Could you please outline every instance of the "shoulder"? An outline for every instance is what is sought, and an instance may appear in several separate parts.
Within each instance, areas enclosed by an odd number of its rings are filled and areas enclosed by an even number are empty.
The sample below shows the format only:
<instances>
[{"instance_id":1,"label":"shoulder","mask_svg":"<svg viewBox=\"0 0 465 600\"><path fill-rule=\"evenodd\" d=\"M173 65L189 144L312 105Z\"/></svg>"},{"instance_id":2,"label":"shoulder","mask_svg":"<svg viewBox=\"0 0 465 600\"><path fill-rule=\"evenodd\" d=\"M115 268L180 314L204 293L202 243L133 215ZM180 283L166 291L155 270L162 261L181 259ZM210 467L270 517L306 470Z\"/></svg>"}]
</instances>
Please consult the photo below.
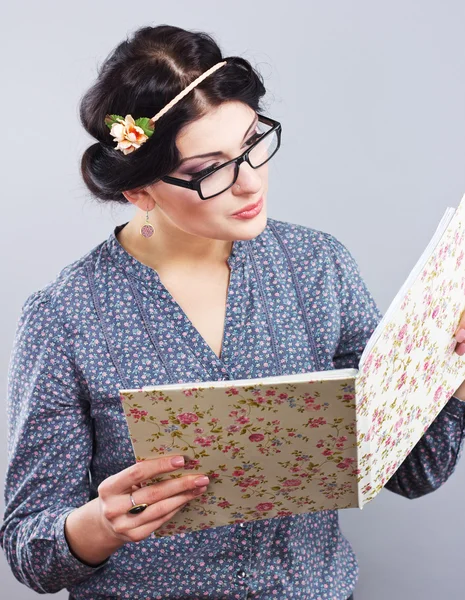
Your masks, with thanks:
<instances>
[{"instance_id":1,"label":"shoulder","mask_svg":"<svg viewBox=\"0 0 465 600\"><path fill-rule=\"evenodd\" d=\"M343 263L354 262L353 257L347 248L340 240L330 233L303 225L270 218L268 218L266 228L259 237L255 239L261 238L261 244L270 244L272 240L276 239L283 249L289 253L292 259L306 261L310 260L337 266Z\"/></svg>"},{"instance_id":2,"label":"shoulder","mask_svg":"<svg viewBox=\"0 0 465 600\"><path fill-rule=\"evenodd\" d=\"M58 326L78 318L80 312L85 309L90 299L89 283L87 273L87 266L97 264L106 242L102 242L76 260L62 268L53 279L40 288L32 292L24 301L21 307L18 325L18 330L23 329L26 325L39 330L50 329L51 325Z\"/></svg>"}]
</instances>

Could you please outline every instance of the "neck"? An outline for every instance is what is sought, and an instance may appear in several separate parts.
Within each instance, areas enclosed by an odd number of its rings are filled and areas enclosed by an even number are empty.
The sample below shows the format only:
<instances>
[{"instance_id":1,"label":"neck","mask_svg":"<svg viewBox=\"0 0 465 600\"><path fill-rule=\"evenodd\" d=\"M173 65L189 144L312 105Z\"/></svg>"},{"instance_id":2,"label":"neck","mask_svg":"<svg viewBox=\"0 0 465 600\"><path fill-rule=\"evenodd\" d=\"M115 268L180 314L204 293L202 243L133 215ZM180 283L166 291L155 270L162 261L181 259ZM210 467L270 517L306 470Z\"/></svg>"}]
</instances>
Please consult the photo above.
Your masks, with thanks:
<instances>
[{"instance_id":1,"label":"neck","mask_svg":"<svg viewBox=\"0 0 465 600\"><path fill-rule=\"evenodd\" d=\"M138 213L117 235L118 242L132 255L138 260L158 271L168 268L182 267L187 269L203 267L209 269L213 267L224 266L231 252L233 242L229 241L206 238L187 233L172 225L158 222L154 227L154 234L149 238L144 238L140 233L140 228L144 222Z\"/></svg>"}]
</instances>

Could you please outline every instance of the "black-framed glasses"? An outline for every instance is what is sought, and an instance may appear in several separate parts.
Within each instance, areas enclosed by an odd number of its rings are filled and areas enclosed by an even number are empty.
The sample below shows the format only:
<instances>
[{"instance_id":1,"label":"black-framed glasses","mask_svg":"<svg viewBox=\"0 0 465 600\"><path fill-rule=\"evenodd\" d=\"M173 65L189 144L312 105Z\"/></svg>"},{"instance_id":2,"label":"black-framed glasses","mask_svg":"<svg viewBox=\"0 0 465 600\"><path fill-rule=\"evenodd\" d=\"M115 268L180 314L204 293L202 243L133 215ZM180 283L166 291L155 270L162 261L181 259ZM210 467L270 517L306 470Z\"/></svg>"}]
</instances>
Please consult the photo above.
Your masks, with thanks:
<instances>
[{"instance_id":1,"label":"black-framed glasses","mask_svg":"<svg viewBox=\"0 0 465 600\"><path fill-rule=\"evenodd\" d=\"M202 200L207 200L222 193L233 186L238 177L240 165L245 161L254 169L261 167L275 155L281 145L281 123L263 115L258 115L260 131L251 136L254 140L246 151L234 159L215 167L210 167L201 171L201 175L190 180L186 180L170 176L161 177L162 182L197 191Z\"/></svg>"}]
</instances>

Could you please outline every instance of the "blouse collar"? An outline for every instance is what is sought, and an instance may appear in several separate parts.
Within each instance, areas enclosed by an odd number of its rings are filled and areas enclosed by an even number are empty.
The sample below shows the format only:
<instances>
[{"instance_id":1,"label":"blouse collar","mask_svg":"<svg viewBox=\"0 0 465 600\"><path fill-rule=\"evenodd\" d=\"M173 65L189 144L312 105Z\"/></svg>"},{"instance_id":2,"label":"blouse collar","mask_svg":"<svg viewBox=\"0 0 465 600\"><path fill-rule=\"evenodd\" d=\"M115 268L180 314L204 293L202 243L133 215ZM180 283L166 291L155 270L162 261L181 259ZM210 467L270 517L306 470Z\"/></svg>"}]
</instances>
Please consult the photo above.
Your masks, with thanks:
<instances>
[{"instance_id":1,"label":"blouse collar","mask_svg":"<svg viewBox=\"0 0 465 600\"><path fill-rule=\"evenodd\" d=\"M110 254L114 261L128 273L139 279L146 281L153 278L158 279L158 273L151 267L139 261L122 246L116 236L127 224L127 222L123 224L116 226L107 240L107 247ZM232 269L243 263L246 257L247 251L246 249L247 241L234 239L231 252L227 260L228 265Z\"/></svg>"}]
</instances>

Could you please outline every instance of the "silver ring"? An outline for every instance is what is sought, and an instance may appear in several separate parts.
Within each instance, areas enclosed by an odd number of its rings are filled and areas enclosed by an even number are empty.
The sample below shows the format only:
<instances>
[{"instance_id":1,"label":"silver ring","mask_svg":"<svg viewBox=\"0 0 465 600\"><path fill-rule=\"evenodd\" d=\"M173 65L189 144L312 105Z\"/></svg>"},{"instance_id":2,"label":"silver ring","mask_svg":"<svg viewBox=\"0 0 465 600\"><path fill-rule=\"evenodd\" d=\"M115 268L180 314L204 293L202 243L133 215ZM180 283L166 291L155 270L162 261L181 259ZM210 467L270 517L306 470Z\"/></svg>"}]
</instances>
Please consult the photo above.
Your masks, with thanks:
<instances>
[{"instance_id":1,"label":"silver ring","mask_svg":"<svg viewBox=\"0 0 465 600\"><path fill-rule=\"evenodd\" d=\"M129 495L131 502L132 506L127 512L131 514L138 514L144 511L148 506L149 505L144 503L140 504L136 504L132 495L132 494Z\"/></svg>"}]
</instances>

